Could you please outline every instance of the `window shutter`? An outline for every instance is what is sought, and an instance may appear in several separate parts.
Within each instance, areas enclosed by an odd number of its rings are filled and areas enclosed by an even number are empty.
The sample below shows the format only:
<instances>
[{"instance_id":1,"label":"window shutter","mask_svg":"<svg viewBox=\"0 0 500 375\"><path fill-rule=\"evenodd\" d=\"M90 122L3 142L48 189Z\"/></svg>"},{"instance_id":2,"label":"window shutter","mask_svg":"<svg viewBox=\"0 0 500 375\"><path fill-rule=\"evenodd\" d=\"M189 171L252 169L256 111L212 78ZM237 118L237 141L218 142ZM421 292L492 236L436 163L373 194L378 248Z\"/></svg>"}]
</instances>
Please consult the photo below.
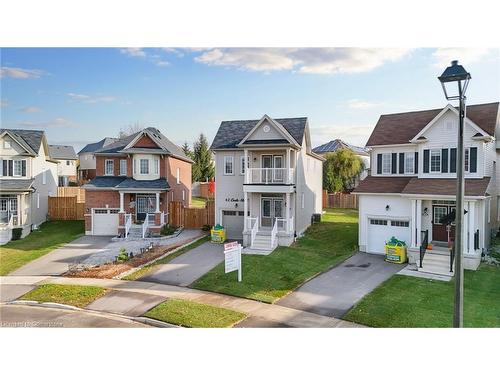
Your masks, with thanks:
<instances>
[{"instance_id":1,"label":"window shutter","mask_svg":"<svg viewBox=\"0 0 500 375\"><path fill-rule=\"evenodd\" d=\"M399 174L404 174L405 160L405 154L403 153L399 153Z\"/></svg>"},{"instance_id":2,"label":"window shutter","mask_svg":"<svg viewBox=\"0 0 500 375\"><path fill-rule=\"evenodd\" d=\"M418 152L415 152L414 161L414 173L417 174L418 174Z\"/></svg>"},{"instance_id":3,"label":"window shutter","mask_svg":"<svg viewBox=\"0 0 500 375\"><path fill-rule=\"evenodd\" d=\"M477 171L477 147L471 147L469 153L469 172L472 173L476 173Z\"/></svg>"},{"instance_id":4,"label":"window shutter","mask_svg":"<svg viewBox=\"0 0 500 375\"><path fill-rule=\"evenodd\" d=\"M392 153L391 173L394 174L398 173L397 172L397 153Z\"/></svg>"},{"instance_id":5,"label":"window shutter","mask_svg":"<svg viewBox=\"0 0 500 375\"><path fill-rule=\"evenodd\" d=\"M13 176L13 160L9 160L8 163L8 176Z\"/></svg>"},{"instance_id":6,"label":"window shutter","mask_svg":"<svg viewBox=\"0 0 500 375\"><path fill-rule=\"evenodd\" d=\"M26 160L22 160L21 164L22 166L22 171L21 175L25 177L26 175Z\"/></svg>"},{"instance_id":7,"label":"window shutter","mask_svg":"<svg viewBox=\"0 0 500 375\"><path fill-rule=\"evenodd\" d=\"M430 151L427 149L428 150L424 150L424 158L423 163L424 161L423 172L425 173L429 173L429 155Z\"/></svg>"},{"instance_id":8,"label":"window shutter","mask_svg":"<svg viewBox=\"0 0 500 375\"><path fill-rule=\"evenodd\" d=\"M4 160L3 163L2 169L3 173L3 176L8 176L8 160Z\"/></svg>"},{"instance_id":9,"label":"window shutter","mask_svg":"<svg viewBox=\"0 0 500 375\"><path fill-rule=\"evenodd\" d=\"M1 176L5 175L3 173L3 159L0 158L0 176Z\"/></svg>"},{"instance_id":10,"label":"window shutter","mask_svg":"<svg viewBox=\"0 0 500 375\"><path fill-rule=\"evenodd\" d=\"M442 149L441 158L441 172L444 173L448 173L448 149Z\"/></svg>"},{"instance_id":11,"label":"window shutter","mask_svg":"<svg viewBox=\"0 0 500 375\"><path fill-rule=\"evenodd\" d=\"M382 154L377 154L377 174L382 174Z\"/></svg>"},{"instance_id":12,"label":"window shutter","mask_svg":"<svg viewBox=\"0 0 500 375\"><path fill-rule=\"evenodd\" d=\"M456 159L457 149L455 148L451 148L450 151L450 173L456 173Z\"/></svg>"}]
</instances>

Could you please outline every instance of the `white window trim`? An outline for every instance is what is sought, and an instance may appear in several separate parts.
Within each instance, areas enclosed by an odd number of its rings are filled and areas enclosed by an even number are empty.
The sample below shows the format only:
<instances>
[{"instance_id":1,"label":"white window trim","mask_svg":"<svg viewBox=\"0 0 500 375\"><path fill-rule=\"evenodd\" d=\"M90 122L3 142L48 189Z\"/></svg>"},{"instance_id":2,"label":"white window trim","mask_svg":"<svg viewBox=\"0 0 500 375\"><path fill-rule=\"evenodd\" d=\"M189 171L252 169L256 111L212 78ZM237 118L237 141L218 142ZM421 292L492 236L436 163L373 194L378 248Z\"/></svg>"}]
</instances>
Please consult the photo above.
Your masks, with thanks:
<instances>
[{"instance_id":1,"label":"white window trim","mask_svg":"<svg viewBox=\"0 0 500 375\"><path fill-rule=\"evenodd\" d=\"M160 160L158 159L154 159L154 174L157 175L159 174L160 166Z\"/></svg>"},{"instance_id":2,"label":"white window trim","mask_svg":"<svg viewBox=\"0 0 500 375\"><path fill-rule=\"evenodd\" d=\"M223 174L224 175L234 175L234 157L232 156L224 156ZM231 164L231 173L227 173L226 167L228 163L229 160Z\"/></svg>"},{"instance_id":3,"label":"white window trim","mask_svg":"<svg viewBox=\"0 0 500 375\"><path fill-rule=\"evenodd\" d=\"M106 176L113 176L114 174L114 160L112 159L105 159L105 163L104 167L105 171L104 171ZM111 167L111 173L108 173L108 162L111 162L112 169Z\"/></svg>"},{"instance_id":4,"label":"white window trim","mask_svg":"<svg viewBox=\"0 0 500 375\"><path fill-rule=\"evenodd\" d=\"M384 175L388 175L392 174L392 157L391 153L383 153L382 156L382 174ZM387 157L388 157L389 161L389 171L387 172L384 171L384 158Z\"/></svg>"},{"instance_id":5,"label":"white window trim","mask_svg":"<svg viewBox=\"0 0 500 375\"><path fill-rule=\"evenodd\" d=\"M21 177L22 175L22 160L18 159L14 159L13 161L12 174L13 177ZM20 167L20 169L19 174L16 174L16 162Z\"/></svg>"},{"instance_id":6,"label":"white window trim","mask_svg":"<svg viewBox=\"0 0 500 375\"><path fill-rule=\"evenodd\" d=\"M185 191L183 188L182 193L182 200L185 201Z\"/></svg>"},{"instance_id":7,"label":"white window trim","mask_svg":"<svg viewBox=\"0 0 500 375\"><path fill-rule=\"evenodd\" d=\"M408 152L404 153L404 174L408 174L412 175L415 174L415 154L411 152ZM407 170L407 158L410 159L411 159L411 171Z\"/></svg>"},{"instance_id":8,"label":"white window trim","mask_svg":"<svg viewBox=\"0 0 500 375\"><path fill-rule=\"evenodd\" d=\"M42 184L45 185L46 183L46 174L47 170L45 168L42 172Z\"/></svg>"},{"instance_id":9,"label":"white window trim","mask_svg":"<svg viewBox=\"0 0 500 375\"><path fill-rule=\"evenodd\" d=\"M176 183L179 184L180 184L180 169L181 168L177 167L176 172Z\"/></svg>"},{"instance_id":10,"label":"white window trim","mask_svg":"<svg viewBox=\"0 0 500 375\"><path fill-rule=\"evenodd\" d=\"M37 193L37 209L41 208L40 207L40 193Z\"/></svg>"},{"instance_id":11,"label":"white window trim","mask_svg":"<svg viewBox=\"0 0 500 375\"><path fill-rule=\"evenodd\" d=\"M120 175L122 176L126 176L127 174L127 160L125 159L121 159L120 162ZM122 168L124 165L124 169Z\"/></svg>"},{"instance_id":12,"label":"white window trim","mask_svg":"<svg viewBox=\"0 0 500 375\"><path fill-rule=\"evenodd\" d=\"M139 159L139 174L142 175L149 175L150 173L150 160L146 158L143 158ZM143 173L142 168L142 162L145 161L147 162L147 172L145 173Z\"/></svg>"},{"instance_id":13,"label":"white window trim","mask_svg":"<svg viewBox=\"0 0 500 375\"><path fill-rule=\"evenodd\" d=\"M301 196L301 209L304 209L305 207L305 195L302 191Z\"/></svg>"},{"instance_id":14,"label":"white window trim","mask_svg":"<svg viewBox=\"0 0 500 375\"><path fill-rule=\"evenodd\" d=\"M429 173L441 173L442 167L442 150L440 149L430 149L429 152ZM433 151L435 154L436 152L439 157L439 164L438 162L439 170L437 171L433 171L432 168L432 157Z\"/></svg>"},{"instance_id":15,"label":"white window trim","mask_svg":"<svg viewBox=\"0 0 500 375\"><path fill-rule=\"evenodd\" d=\"M7 139L4 139L4 141L3 145L4 149L12 149L12 141Z\"/></svg>"}]
</instances>

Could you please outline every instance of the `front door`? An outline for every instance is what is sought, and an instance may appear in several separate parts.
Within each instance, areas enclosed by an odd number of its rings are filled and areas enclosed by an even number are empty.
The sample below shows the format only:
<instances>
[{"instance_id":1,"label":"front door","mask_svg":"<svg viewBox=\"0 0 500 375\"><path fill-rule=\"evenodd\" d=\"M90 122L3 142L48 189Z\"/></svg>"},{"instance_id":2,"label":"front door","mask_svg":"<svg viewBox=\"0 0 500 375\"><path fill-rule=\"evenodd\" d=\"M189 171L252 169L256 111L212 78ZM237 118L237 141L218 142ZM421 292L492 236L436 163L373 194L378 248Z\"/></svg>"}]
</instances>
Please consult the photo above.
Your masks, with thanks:
<instances>
[{"instance_id":1,"label":"front door","mask_svg":"<svg viewBox=\"0 0 500 375\"><path fill-rule=\"evenodd\" d=\"M262 198L261 203L261 226L263 227L272 228L274 224L276 218L283 218L284 208L284 202L282 198ZM282 226L281 222L277 223Z\"/></svg>"},{"instance_id":2,"label":"front door","mask_svg":"<svg viewBox=\"0 0 500 375\"><path fill-rule=\"evenodd\" d=\"M267 183L271 182L272 175L273 161L273 156L271 155L262 155L262 181L263 183Z\"/></svg>"},{"instance_id":3,"label":"front door","mask_svg":"<svg viewBox=\"0 0 500 375\"><path fill-rule=\"evenodd\" d=\"M136 212L136 220L139 222L143 222L145 219L147 213L151 213L155 212L156 204L156 196L154 195L138 195L137 198L136 207L137 205Z\"/></svg>"},{"instance_id":4,"label":"front door","mask_svg":"<svg viewBox=\"0 0 500 375\"><path fill-rule=\"evenodd\" d=\"M432 232L432 239L436 241L440 241L447 242L451 239L454 239L454 224L449 226L445 225L442 221L444 217L451 213L455 210L455 206L435 205L433 207Z\"/></svg>"},{"instance_id":5,"label":"front door","mask_svg":"<svg viewBox=\"0 0 500 375\"><path fill-rule=\"evenodd\" d=\"M4 197L0 199L0 223L7 224L12 216L14 216L14 220L13 225L17 225L18 216L17 209L17 197L12 197L10 198Z\"/></svg>"}]
</instances>

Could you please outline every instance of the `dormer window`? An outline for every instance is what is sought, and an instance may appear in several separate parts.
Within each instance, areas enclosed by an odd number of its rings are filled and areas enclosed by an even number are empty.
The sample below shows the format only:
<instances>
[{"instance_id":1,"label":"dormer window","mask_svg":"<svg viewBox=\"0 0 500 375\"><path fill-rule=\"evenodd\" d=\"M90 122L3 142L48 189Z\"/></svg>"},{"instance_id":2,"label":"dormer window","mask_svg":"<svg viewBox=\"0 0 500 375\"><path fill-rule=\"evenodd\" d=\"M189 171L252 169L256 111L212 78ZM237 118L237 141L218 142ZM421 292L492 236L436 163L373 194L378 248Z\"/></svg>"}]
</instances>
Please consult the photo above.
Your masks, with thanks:
<instances>
[{"instance_id":1,"label":"dormer window","mask_svg":"<svg viewBox=\"0 0 500 375\"><path fill-rule=\"evenodd\" d=\"M4 139L4 149L10 149L12 148L11 143L11 141L7 139Z\"/></svg>"},{"instance_id":2,"label":"dormer window","mask_svg":"<svg viewBox=\"0 0 500 375\"><path fill-rule=\"evenodd\" d=\"M149 159L140 159L140 174L149 174Z\"/></svg>"}]
</instances>

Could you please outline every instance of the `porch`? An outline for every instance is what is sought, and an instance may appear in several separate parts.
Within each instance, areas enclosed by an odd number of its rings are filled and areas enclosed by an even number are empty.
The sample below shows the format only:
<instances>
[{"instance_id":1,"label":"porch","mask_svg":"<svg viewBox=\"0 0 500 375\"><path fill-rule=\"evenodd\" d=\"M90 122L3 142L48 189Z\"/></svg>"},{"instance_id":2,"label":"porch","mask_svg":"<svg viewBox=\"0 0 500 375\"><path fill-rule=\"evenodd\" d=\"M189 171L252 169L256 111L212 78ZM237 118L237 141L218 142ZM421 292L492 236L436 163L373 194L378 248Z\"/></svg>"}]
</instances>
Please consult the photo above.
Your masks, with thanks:
<instances>
[{"instance_id":1,"label":"porch","mask_svg":"<svg viewBox=\"0 0 500 375\"><path fill-rule=\"evenodd\" d=\"M4 244L10 241L12 236L12 228L23 228L22 236L24 237L29 231L28 213L30 205L29 198L29 193L19 193L17 194L4 194L0 195L0 245Z\"/></svg>"}]
</instances>

